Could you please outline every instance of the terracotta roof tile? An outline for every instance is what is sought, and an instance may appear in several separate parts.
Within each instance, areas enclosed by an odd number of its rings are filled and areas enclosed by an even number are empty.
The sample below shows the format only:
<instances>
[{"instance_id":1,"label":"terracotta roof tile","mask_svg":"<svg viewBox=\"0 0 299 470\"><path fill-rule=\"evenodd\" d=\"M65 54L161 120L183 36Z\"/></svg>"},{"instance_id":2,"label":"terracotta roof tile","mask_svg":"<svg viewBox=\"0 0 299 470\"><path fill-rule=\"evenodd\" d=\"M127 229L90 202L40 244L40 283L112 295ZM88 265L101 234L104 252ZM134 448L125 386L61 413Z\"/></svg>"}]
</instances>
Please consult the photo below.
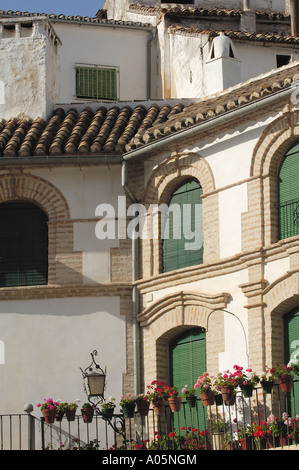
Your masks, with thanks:
<instances>
[{"instance_id":1,"label":"terracotta roof tile","mask_svg":"<svg viewBox=\"0 0 299 470\"><path fill-rule=\"evenodd\" d=\"M167 102L138 104L134 107L126 105L100 106L95 111L87 106L80 111L72 107L66 111L60 107L56 109L47 121L39 118L33 120L26 117L14 118L7 121L0 119L0 158L27 157L74 155L118 155L133 150L149 143L220 115L231 110L244 106L253 101L287 88L299 80L299 61L267 73L224 91L208 97L199 102L186 105L182 102L172 104Z\"/></svg>"}]
</instances>

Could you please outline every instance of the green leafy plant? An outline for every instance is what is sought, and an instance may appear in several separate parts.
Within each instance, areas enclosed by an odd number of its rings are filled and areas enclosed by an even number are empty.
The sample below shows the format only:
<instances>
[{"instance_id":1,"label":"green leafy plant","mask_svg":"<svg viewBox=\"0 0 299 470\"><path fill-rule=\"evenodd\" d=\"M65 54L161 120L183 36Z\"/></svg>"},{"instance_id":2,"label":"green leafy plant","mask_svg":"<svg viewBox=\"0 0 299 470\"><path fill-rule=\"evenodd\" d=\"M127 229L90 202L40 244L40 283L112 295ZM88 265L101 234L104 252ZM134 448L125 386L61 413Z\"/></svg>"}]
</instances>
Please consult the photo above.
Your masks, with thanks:
<instances>
[{"instance_id":1,"label":"green leafy plant","mask_svg":"<svg viewBox=\"0 0 299 470\"><path fill-rule=\"evenodd\" d=\"M182 391L184 398L190 397L194 397L196 396L196 392L195 388L193 388L189 389L188 385L186 385L182 388L181 392Z\"/></svg>"}]
</instances>

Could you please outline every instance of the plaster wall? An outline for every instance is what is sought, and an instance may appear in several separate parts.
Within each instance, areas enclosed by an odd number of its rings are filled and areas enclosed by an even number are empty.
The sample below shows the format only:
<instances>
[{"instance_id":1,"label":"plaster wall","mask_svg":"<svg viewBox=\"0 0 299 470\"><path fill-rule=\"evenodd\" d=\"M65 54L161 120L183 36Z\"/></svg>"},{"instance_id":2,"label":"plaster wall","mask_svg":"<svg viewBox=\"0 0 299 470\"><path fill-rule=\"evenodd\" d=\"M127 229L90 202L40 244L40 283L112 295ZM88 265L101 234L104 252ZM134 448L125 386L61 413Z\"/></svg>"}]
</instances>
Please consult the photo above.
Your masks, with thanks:
<instances>
[{"instance_id":1,"label":"plaster wall","mask_svg":"<svg viewBox=\"0 0 299 470\"><path fill-rule=\"evenodd\" d=\"M94 25L81 25L57 22L53 22L53 26L62 42L62 46L60 50L61 70L60 77L60 88L59 103L70 103L83 100L77 100L75 94L75 64L80 64L119 67L119 99L122 101L139 100L143 100L147 99L147 42L149 38L149 34L146 30L142 31L134 29L116 28Z\"/></svg>"},{"instance_id":2,"label":"plaster wall","mask_svg":"<svg viewBox=\"0 0 299 470\"><path fill-rule=\"evenodd\" d=\"M107 397L112 395L117 397L121 394L122 376L126 369L125 350L125 320L120 315L120 305L118 297L103 297L77 298L70 298L0 302L0 323L1 339L5 348L5 357L4 364L0 364L2 380L0 385L1 401L1 413L22 412L24 404L29 402L34 405L34 415L40 417L40 411L35 405L48 397L65 401L86 400L80 368L84 369L91 363L90 354L96 348L98 352L97 362L103 367L107 366L108 381L106 391ZM117 349L106 329L111 333L111 324L113 324L113 338L117 338ZM7 393L7 384L11 384L9 393Z\"/></svg>"},{"instance_id":3,"label":"plaster wall","mask_svg":"<svg viewBox=\"0 0 299 470\"><path fill-rule=\"evenodd\" d=\"M14 35L4 34L4 28L0 37L0 60L1 64L0 73L0 81L2 91L0 101L0 117L8 120L12 117L23 116L27 116L31 118L41 117L46 118L52 110L53 102L57 100L59 84L57 80L59 67L59 60L57 54L57 45L54 46L53 41L48 37L49 33L45 23L34 21L30 36L22 37L20 33L21 26L16 22Z\"/></svg>"}]
</instances>

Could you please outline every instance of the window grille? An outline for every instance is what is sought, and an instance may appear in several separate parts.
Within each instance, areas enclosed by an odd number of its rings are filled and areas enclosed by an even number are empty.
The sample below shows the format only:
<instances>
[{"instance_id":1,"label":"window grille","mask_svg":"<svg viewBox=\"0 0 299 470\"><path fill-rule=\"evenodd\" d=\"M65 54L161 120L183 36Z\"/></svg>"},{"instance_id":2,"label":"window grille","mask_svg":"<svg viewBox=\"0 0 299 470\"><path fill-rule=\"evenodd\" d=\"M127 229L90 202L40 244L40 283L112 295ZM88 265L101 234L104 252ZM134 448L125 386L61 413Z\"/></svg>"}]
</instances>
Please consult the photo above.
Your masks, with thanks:
<instances>
[{"instance_id":1,"label":"window grille","mask_svg":"<svg viewBox=\"0 0 299 470\"><path fill-rule=\"evenodd\" d=\"M89 99L118 100L118 80L117 78L118 72L117 68L113 68L96 66L76 66L76 97L79 98Z\"/></svg>"}]
</instances>

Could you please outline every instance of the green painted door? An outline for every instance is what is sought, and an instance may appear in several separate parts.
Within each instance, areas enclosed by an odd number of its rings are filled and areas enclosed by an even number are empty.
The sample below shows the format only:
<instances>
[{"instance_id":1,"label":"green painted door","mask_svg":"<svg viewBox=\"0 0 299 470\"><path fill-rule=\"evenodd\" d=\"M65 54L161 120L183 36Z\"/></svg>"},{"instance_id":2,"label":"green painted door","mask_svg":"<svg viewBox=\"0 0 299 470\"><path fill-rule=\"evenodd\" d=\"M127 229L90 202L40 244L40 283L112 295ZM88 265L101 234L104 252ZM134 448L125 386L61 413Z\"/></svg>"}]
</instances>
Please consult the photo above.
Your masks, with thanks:
<instances>
[{"instance_id":1,"label":"green painted door","mask_svg":"<svg viewBox=\"0 0 299 470\"><path fill-rule=\"evenodd\" d=\"M169 217L162 234L163 236L163 272L166 272L193 265L202 264L203 260L203 237L202 214L202 199L201 201L202 190L201 186L195 181L188 181L178 188L173 194L169 206Z\"/></svg>"},{"instance_id":2,"label":"green painted door","mask_svg":"<svg viewBox=\"0 0 299 470\"><path fill-rule=\"evenodd\" d=\"M296 143L286 154L279 173L279 194L280 216L280 239L288 238L299 234L299 143Z\"/></svg>"},{"instance_id":3,"label":"green painted door","mask_svg":"<svg viewBox=\"0 0 299 470\"><path fill-rule=\"evenodd\" d=\"M298 354L299 356L299 306L297 308L288 313L284 318L285 326L285 362L288 363L292 359ZM299 414L299 383L295 381L294 386L294 397L292 396L288 397L290 398L289 402L292 416Z\"/></svg>"},{"instance_id":4,"label":"green painted door","mask_svg":"<svg viewBox=\"0 0 299 470\"><path fill-rule=\"evenodd\" d=\"M192 389L198 378L206 369L205 334L201 328L195 328L187 331L176 339L170 346L170 371L171 385L176 386L181 394L182 388L186 385ZM201 404L195 409L190 410L188 406L183 406L181 413L175 413L175 427L178 429L185 425L202 429L204 429L204 420L202 407Z\"/></svg>"}]
</instances>

